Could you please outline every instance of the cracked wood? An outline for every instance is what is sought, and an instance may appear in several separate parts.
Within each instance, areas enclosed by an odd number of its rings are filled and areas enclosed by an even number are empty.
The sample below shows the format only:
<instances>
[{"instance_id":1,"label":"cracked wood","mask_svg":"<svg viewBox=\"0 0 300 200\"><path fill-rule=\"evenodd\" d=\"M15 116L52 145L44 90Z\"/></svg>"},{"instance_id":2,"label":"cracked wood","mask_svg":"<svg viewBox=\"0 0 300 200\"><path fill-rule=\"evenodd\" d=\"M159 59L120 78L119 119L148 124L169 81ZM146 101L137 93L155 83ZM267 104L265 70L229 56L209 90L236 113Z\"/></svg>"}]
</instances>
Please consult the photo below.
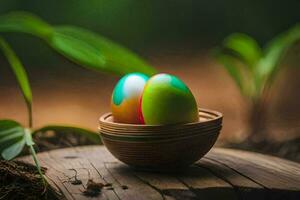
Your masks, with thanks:
<instances>
[{"instance_id":1,"label":"cracked wood","mask_svg":"<svg viewBox=\"0 0 300 200\"><path fill-rule=\"evenodd\" d=\"M203 158L187 169L181 172L159 173L139 171L133 169L115 159L103 146L84 146L50 151L38 154L42 166L47 167L46 178L61 199L74 199L133 200L164 200L227 199L300 199L300 164L269 156L242 151L218 148L214 148ZM108 186L102 188L101 192L95 197L84 196L83 192L89 179ZM19 159L32 163L30 157L24 157ZM73 184L75 179L81 180Z\"/></svg>"}]
</instances>

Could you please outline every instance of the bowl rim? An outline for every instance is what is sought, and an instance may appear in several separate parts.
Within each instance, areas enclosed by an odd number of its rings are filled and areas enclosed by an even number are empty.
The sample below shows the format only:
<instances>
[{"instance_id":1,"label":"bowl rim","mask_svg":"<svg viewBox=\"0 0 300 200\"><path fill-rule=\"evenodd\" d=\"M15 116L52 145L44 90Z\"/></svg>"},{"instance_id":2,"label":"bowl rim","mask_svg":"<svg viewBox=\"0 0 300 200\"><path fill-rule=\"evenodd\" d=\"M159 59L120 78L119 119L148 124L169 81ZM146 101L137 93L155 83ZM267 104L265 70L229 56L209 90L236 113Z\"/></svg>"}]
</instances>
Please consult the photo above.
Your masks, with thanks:
<instances>
[{"instance_id":1,"label":"bowl rim","mask_svg":"<svg viewBox=\"0 0 300 200\"><path fill-rule=\"evenodd\" d=\"M133 124L123 123L108 121L107 118L112 116L112 113L110 112L103 114L99 119L100 127L102 123L103 124L114 126L122 127L143 128L149 127L150 128L163 128L174 127L178 126L179 127L186 126L190 126L199 124L203 124L209 122L221 120L223 119L223 114L220 112L214 110L201 108L198 108L199 115L201 113L209 114L213 116L213 118L212 119L208 119L204 121L192 122L191 123L177 124L158 125L154 125L138 124Z\"/></svg>"}]
</instances>

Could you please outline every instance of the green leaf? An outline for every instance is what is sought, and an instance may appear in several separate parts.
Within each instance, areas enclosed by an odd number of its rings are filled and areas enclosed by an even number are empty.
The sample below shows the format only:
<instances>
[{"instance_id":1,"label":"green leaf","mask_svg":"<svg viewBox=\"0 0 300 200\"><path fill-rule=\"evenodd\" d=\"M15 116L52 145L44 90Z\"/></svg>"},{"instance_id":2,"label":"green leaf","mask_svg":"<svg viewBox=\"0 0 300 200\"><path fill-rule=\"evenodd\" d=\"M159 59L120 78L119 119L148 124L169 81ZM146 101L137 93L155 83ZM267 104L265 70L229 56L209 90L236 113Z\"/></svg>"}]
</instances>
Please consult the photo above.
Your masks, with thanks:
<instances>
[{"instance_id":1,"label":"green leaf","mask_svg":"<svg viewBox=\"0 0 300 200\"><path fill-rule=\"evenodd\" d=\"M14 158L21 153L23 149L25 144L25 140L23 139L20 140L7 148L2 151L1 156L6 160L10 160Z\"/></svg>"},{"instance_id":2,"label":"green leaf","mask_svg":"<svg viewBox=\"0 0 300 200\"><path fill-rule=\"evenodd\" d=\"M277 70L281 60L289 48L296 42L300 40L300 25L296 25L296 26L274 38L266 47L264 52L264 56L261 60L257 69L257 75L260 76L261 82L265 79L272 79L276 73Z\"/></svg>"},{"instance_id":3,"label":"green leaf","mask_svg":"<svg viewBox=\"0 0 300 200\"><path fill-rule=\"evenodd\" d=\"M0 142L1 146L3 146L7 145L12 141L18 140L22 138L24 136L23 129L22 131L16 132L15 132L4 137L0 138Z\"/></svg>"},{"instance_id":4,"label":"green leaf","mask_svg":"<svg viewBox=\"0 0 300 200\"><path fill-rule=\"evenodd\" d=\"M0 150L2 158L9 160L12 159L18 155L19 155L23 148L25 143L25 132L24 130L20 124L14 121L10 120L0 120Z\"/></svg>"},{"instance_id":5,"label":"green leaf","mask_svg":"<svg viewBox=\"0 0 300 200\"><path fill-rule=\"evenodd\" d=\"M52 27L38 17L30 13L26 12L16 11L17 12L13 12L0 16L0 31L3 32L19 32L28 33L39 37L46 38L52 33Z\"/></svg>"},{"instance_id":6,"label":"green leaf","mask_svg":"<svg viewBox=\"0 0 300 200\"><path fill-rule=\"evenodd\" d=\"M87 30L81 28L70 26L59 26L54 28L54 32L50 40L48 41L52 47L65 56L71 60L90 69L101 71L110 72L122 75L127 73L134 72L140 72L149 75L153 75L157 71L151 67L135 54L123 47L97 34Z\"/></svg>"},{"instance_id":7,"label":"green leaf","mask_svg":"<svg viewBox=\"0 0 300 200\"><path fill-rule=\"evenodd\" d=\"M255 89L253 80L251 75L252 75L249 71L245 69L244 64L240 60L233 56L225 53L222 53L220 50L216 49L215 52L215 57L217 61L221 63L228 73L232 78L238 87L242 95L243 95L250 98L255 98Z\"/></svg>"},{"instance_id":8,"label":"green leaf","mask_svg":"<svg viewBox=\"0 0 300 200\"><path fill-rule=\"evenodd\" d=\"M12 128L7 128L7 129L0 132L0 138L2 138L6 136L14 133L20 131L20 128L22 131L22 128L18 127L14 127Z\"/></svg>"},{"instance_id":9,"label":"green leaf","mask_svg":"<svg viewBox=\"0 0 300 200\"><path fill-rule=\"evenodd\" d=\"M22 149L23 149L25 144L30 148L31 154L36 165L38 171L41 177L44 184L45 185L46 185L46 181L41 170L41 167L37 158L36 153L33 147L34 143L32 139L31 133L30 129L25 129L18 123L12 120L0 120L0 149L1 157L7 160L10 160L14 158L21 153Z\"/></svg>"},{"instance_id":10,"label":"green leaf","mask_svg":"<svg viewBox=\"0 0 300 200\"><path fill-rule=\"evenodd\" d=\"M235 82L241 91L243 91L243 85L241 77L242 75L239 70L237 64L237 59L232 56L224 54L220 52L215 54L215 57L219 63L221 63Z\"/></svg>"},{"instance_id":11,"label":"green leaf","mask_svg":"<svg viewBox=\"0 0 300 200\"><path fill-rule=\"evenodd\" d=\"M96 144L100 144L101 142L101 140L99 134L93 131L77 127L61 125L49 125L36 130L31 134L33 135L37 134L35 133L50 131L54 131L57 133L61 133L63 134L67 132L73 133L81 135L85 137Z\"/></svg>"},{"instance_id":12,"label":"green leaf","mask_svg":"<svg viewBox=\"0 0 300 200\"><path fill-rule=\"evenodd\" d=\"M4 39L0 37L0 50L1 48L8 61L14 73L20 87L23 95L28 105L29 104L31 107L32 99L32 94L26 71L25 70L22 64L19 59L11 48L8 44Z\"/></svg>"},{"instance_id":13,"label":"green leaf","mask_svg":"<svg viewBox=\"0 0 300 200\"><path fill-rule=\"evenodd\" d=\"M13 135L17 135L21 133L22 134L24 130L23 129L20 124L12 120L0 120L0 142L4 139Z\"/></svg>"},{"instance_id":14,"label":"green leaf","mask_svg":"<svg viewBox=\"0 0 300 200\"><path fill-rule=\"evenodd\" d=\"M148 75L152 75L156 73L155 69L147 64L144 60L129 50L95 33L81 28L69 26L59 26L53 27L48 24L38 17L29 13L23 12L14 12L1 16L0 17L0 32L21 32L31 34L41 38L57 51L74 62L87 68L90 69L103 72L109 72L121 75L133 72L140 72Z\"/></svg>"},{"instance_id":15,"label":"green leaf","mask_svg":"<svg viewBox=\"0 0 300 200\"><path fill-rule=\"evenodd\" d=\"M234 33L229 36L225 39L223 43L224 47L232 51L232 53L239 57L242 61L252 69L253 69L258 62L262 55L262 51L261 49L255 40L251 37L245 34L239 33Z\"/></svg>"}]
</instances>

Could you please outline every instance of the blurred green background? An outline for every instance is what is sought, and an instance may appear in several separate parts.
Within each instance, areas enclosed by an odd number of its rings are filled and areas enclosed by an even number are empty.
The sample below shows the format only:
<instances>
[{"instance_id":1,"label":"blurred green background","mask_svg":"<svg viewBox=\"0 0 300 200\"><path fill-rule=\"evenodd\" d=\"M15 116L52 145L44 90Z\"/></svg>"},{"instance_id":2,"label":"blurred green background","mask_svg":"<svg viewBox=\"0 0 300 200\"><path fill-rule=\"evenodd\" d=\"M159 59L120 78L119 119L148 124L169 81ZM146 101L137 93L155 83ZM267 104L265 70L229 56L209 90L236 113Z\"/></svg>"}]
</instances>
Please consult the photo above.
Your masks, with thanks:
<instances>
[{"instance_id":1,"label":"blurred green background","mask_svg":"<svg viewBox=\"0 0 300 200\"><path fill-rule=\"evenodd\" d=\"M55 24L72 24L87 28L102 34L140 53L144 54L149 50L153 51L162 47L178 49L178 45L187 47L191 49L207 48L219 43L227 35L233 32L242 32L247 33L254 37L262 44L270 39L276 34L281 32L300 21L300 1L296 0L281 1L277 0L246 1L234 0L221 1L215 0L109 0L63 0L59 1L51 0L28 0L24 1L18 0L1 0L0 5L0 14L15 10L23 10L35 13L50 23ZM39 41L29 36L25 36L21 34L9 34L9 41L25 63L46 64L52 65L58 62L54 55L56 55Z\"/></svg>"},{"instance_id":2,"label":"blurred green background","mask_svg":"<svg viewBox=\"0 0 300 200\"><path fill-rule=\"evenodd\" d=\"M89 29L107 37L133 50L141 55L160 71L170 73L178 76L190 87L200 107L215 109L224 113L224 126L221 137L230 140L241 140L247 123L248 102L241 96L235 84L220 64L215 61L211 55L211 49L220 44L225 37L234 32L242 32L251 35L262 45L278 34L286 30L300 21L300 0L281 1L277 0L246 1L234 0L221 1L213 0L74 0L0 0L0 15L11 11L20 10L32 12L52 24L65 24L74 25ZM34 124L38 127L46 124L57 123L71 124L97 130L97 120L100 115L110 110L110 96L118 77L91 71L78 67L52 50L42 41L29 35L17 33L0 33L6 38L22 61L28 73L33 91L33 102ZM285 140L300 135L300 95L298 91L300 86L300 67L291 67L284 69L276 81L272 90L272 97L269 103L269 110L268 127L274 140ZM26 108L14 77L4 56L0 53L0 118L11 118L26 124ZM290 54L291 59L283 65L298 66L300 52L298 48Z\"/></svg>"}]
</instances>

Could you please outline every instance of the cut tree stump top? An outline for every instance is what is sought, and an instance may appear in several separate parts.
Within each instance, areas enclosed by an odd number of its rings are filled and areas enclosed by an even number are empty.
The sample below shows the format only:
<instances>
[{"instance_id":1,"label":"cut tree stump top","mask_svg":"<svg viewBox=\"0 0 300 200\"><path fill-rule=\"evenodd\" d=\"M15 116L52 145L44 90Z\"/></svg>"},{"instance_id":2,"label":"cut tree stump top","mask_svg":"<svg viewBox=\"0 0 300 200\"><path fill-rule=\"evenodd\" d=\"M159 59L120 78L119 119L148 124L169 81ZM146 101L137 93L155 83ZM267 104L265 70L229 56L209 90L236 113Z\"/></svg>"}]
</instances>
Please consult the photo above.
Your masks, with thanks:
<instances>
[{"instance_id":1,"label":"cut tree stump top","mask_svg":"<svg viewBox=\"0 0 300 200\"><path fill-rule=\"evenodd\" d=\"M159 173L140 171L135 170L117 160L106 150L104 146L85 146L83 147L68 148L39 153L38 156L42 166L47 168L46 176L49 182L63 199L76 199L145 200L161 200L199 199L203 200L226 199L253 199L257 200L262 199L279 199L277 200L294 199L300 200L300 164L278 158L250 152L220 148L214 148L203 158L193 165L182 172L164 173ZM105 185L98 194L97 192L88 195L94 195L94 197L87 196L83 193L86 189L88 180L92 180L96 183L101 183ZM23 157L22 160L32 162L31 157Z\"/></svg>"}]
</instances>

